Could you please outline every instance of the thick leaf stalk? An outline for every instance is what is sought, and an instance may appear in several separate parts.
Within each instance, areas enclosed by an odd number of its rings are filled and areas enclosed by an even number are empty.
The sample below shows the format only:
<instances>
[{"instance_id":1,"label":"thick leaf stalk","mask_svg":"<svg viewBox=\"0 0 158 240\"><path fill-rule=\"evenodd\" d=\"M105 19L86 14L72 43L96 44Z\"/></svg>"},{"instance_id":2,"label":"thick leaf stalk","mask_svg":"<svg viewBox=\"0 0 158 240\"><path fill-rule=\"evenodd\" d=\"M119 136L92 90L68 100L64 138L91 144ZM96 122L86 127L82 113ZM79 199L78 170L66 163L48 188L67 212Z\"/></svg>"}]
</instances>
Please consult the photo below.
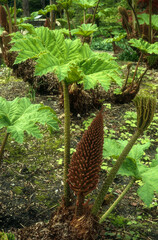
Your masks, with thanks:
<instances>
[{"instance_id":1,"label":"thick leaf stalk","mask_svg":"<svg viewBox=\"0 0 158 240\"><path fill-rule=\"evenodd\" d=\"M99 221L100 224L106 220L106 219L109 215L115 208L119 202L120 202L127 192L131 187L135 181L135 178L132 178L131 180L124 190L120 195L110 207L105 213L106 214L103 214Z\"/></svg>"},{"instance_id":2,"label":"thick leaf stalk","mask_svg":"<svg viewBox=\"0 0 158 240\"><path fill-rule=\"evenodd\" d=\"M132 0L127 0L128 3L132 10L135 17L135 19L137 24L138 34L140 38L141 36L141 31L140 26L136 12L132 4Z\"/></svg>"},{"instance_id":3,"label":"thick leaf stalk","mask_svg":"<svg viewBox=\"0 0 158 240\"><path fill-rule=\"evenodd\" d=\"M98 1L93 14L92 24L94 24L95 20L96 13L100 2L100 0L98 0Z\"/></svg>"},{"instance_id":4,"label":"thick leaf stalk","mask_svg":"<svg viewBox=\"0 0 158 240\"><path fill-rule=\"evenodd\" d=\"M149 43L152 43L152 0L149 0Z\"/></svg>"},{"instance_id":5,"label":"thick leaf stalk","mask_svg":"<svg viewBox=\"0 0 158 240\"><path fill-rule=\"evenodd\" d=\"M64 153L64 202L65 206L69 206L70 204L70 189L69 185L67 181L68 169L70 162L70 109L69 96L68 85L67 83L63 81L62 84L63 84L64 100L64 112L65 116L64 125L64 146L65 144Z\"/></svg>"},{"instance_id":6,"label":"thick leaf stalk","mask_svg":"<svg viewBox=\"0 0 158 240\"><path fill-rule=\"evenodd\" d=\"M6 8L8 16L8 21L9 19L8 23L9 21L9 34L12 33L12 22L11 18L10 11L8 3L4 4Z\"/></svg>"},{"instance_id":7,"label":"thick leaf stalk","mask_svg":"<svg viewBox=\"0 0 158 240\"><path fill-rule=\"evenodd\" d=\"M84 211L84 197L93 190L95 189L98 182L100 166L102 161L103 141L103 118L102 109L95 118L91 124L88 129L84 134L81 140L77 146L76 152L73 154L71 162L69 169L68 180L68 182L71 188L75 193L77 195L76 210L76 216L80 216L83 215Z\"/></svg>"},{"instance_id":8,"label":"thick leaf stalk","mask_svg":"<svg viewBox=\"0 0 158 240\"><path fill-rule=\"evenodd\" d=\"M105 195L107 194L108 190L114 179L119 169L136 141L147 127L148 127L152 120L154 115L154 113L156 106L156 100L154 97L150 97L142 95L135 97L135 102L137 110L137 129L136 131L124 149L111 170L109 174L105 180L101 189L93 206L92 210L92 214L97 215L100 208L104 200Z\"/></svg>"}]
</instances>

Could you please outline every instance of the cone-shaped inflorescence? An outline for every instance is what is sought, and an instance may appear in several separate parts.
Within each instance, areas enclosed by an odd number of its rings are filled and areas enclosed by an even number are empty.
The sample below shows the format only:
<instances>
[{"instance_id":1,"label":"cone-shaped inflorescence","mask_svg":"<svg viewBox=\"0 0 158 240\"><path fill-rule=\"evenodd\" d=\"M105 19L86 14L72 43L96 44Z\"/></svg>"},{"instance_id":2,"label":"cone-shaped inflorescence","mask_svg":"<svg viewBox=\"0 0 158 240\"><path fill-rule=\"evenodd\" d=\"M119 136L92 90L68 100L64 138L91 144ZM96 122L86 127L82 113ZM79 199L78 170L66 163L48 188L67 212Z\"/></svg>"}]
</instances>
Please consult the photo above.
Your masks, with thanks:
<instances>
[{"instance_id":1,"label":"cone-shaped inflorescence","mask_svg":"<svg viewBox=\"0 0 158 240\"><path fill-rule=\"evenodd\" d=\"M103 116L102 109L95 118L91 124L88 129L84 134L80 142L78 143L76 151L73 155L72 158L71 163L69 167L68 182L71 188L75 193L77 195L76 212L76 216L80 216L84 213L83 212L84 197L93 190L95 189L98 182L100 166L102 161L103 141Z\"/></svg>"},{"instance_id":2,"label":"cone-shaped inflorescence","mask_svg":"<svg viewBox=\"0 0 158 240\"><path fill-rule=\"evenodd\" d=\"M156 97L154 97L146 95L137 95L134 100L137 110L137 129L143 131L147 129L147 128L150 124L153 118L156 107Z\"/></svg>"}]
</instances>

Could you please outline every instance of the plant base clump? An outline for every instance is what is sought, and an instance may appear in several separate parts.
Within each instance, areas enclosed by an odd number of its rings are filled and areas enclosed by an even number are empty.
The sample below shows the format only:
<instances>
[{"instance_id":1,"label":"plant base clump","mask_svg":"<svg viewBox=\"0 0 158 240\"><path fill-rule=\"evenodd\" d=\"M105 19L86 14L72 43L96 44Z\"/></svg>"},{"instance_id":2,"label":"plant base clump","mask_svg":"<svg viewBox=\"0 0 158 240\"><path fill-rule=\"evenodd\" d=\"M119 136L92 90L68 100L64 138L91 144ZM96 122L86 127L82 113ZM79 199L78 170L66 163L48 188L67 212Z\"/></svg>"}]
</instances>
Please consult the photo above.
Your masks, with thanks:
<instances>
[{"instance_id":1,"label":"plant base clump","mask_svg":"<svg viewBox=\"0 0 158 240\"><path fill-rule=\"evenodd\" d=\"M98 233L98 229L99 225L97 219L93 219L95 218L90 214L90 209L89 209L85 207L85 213L86 214L81 217L77 218L73 218L74 216L74 206L73 208L72 206L68 208L60 207L57 211L55 215L53 215L50 221L50 235L52 240L54 239L59 240L75 240L73 239L80 240L88 240L97 239Z\"/></svg>"},{"instance_id":2,"label":"plant base clump","mask_svg":"<svg viewBox=\"0 0 158 240\"><path fill-rule=\"evenodd\" d=\"M123 92L119 94L114 94L116 93L111 92L110 97L110 99L112 102L117 104L118 103L122 104L126 103L130 103L135 97L137 94L139 90L140 84L135 83L133 86L130 85L126 87L126 88Z\"/></svg>"},{"instance_id":3,"label":"plant base clump","mask_svg":"<svg viewBox=\"0 0 158 240\"><path fill-rule=\"evenodd\" d=\"M45 75L41 76L34 76L34 72L36 63L31 59L27 60L26 61L19 64L13 65L13 71L16 75L18 77L23 79L23 81L27 82L31 85L32 85L35 90L39 93L42 94L46 94L59 93L59 82L55 74L53 73L49 73Z\"/></svg>"},{"instance_id":4,"label":"plant base clump","mask_svg":"<svg viewBox=\"0 0 158 240\"><path fill-rule=\"evenodd\" d=\"M17 52L9 52L10 48L11 50L11 46L10 42L11 38L8 33L7 31L4 31L1 36L0 39L1 37L0 41L1 39L1 46L0 46L2 54L2 58L5 63L8 67L12 68L12 67L17 56Z\"/></svg>"},{"instance_id":5,"label":"plant base clump","mask_svg":"<svg viewBox=\"0 0 158 240\"><path fill-rule=\"evenodd\" d=\"M90 209L87 208L86 211L85 215L80 218L76 219L73 219L74 213L74 207L72 207L66 208L62 206L63 207L59 207L55 213L53 213L49 223L47 223L39 222L35 224L28 227L25 227L14 232L13 230L13 232L15 236L18 240L26 240L30 239L35 240L90 240L97 240L102 228L97 219L93 217L90 213Z\"/></svg>"},{"instance_id":6,"label":"plant base clump","mask_svg":"<svg viewBox=\"0 0 158 240\"><path fill-rule=\"evenodd\" d=\"M86 90L83 89L83 85L79 84L72 84L69 88L70 107L70 111L75 115L79 114L83 114L90 113L88 112L92 109L98 109L102 106L102 102L104 101L106 94L106 93L99 85L98 87L94 89ZM60 103L63 108L64 103L63 98L63 93L61 93L61 98Z\"/></svg>"}]
</instances>

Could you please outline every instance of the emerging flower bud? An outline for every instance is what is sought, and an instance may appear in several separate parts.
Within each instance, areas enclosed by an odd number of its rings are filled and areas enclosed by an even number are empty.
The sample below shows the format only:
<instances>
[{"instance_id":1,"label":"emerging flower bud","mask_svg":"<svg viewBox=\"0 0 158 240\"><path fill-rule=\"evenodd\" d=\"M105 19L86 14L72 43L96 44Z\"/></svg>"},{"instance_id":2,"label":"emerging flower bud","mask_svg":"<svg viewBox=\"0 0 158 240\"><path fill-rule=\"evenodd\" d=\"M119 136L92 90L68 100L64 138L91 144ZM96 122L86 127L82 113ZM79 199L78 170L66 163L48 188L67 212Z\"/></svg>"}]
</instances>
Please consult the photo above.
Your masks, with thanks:
<instances>
[{"instance_id":1,"label":"emerging flower bud","mask_svg":"<svg viewBox=\"0 0 158 240\"><path fill-rule=\"evenodd\" d=\"M134 100L135 106L136 104L137 112L137 126L138 130L139 130L143 131L147 129L147 128L150 124L153 118L156 107L156 97L149 96L144 94L140 95L137 95Z\"/></svg>"}]
</instances>

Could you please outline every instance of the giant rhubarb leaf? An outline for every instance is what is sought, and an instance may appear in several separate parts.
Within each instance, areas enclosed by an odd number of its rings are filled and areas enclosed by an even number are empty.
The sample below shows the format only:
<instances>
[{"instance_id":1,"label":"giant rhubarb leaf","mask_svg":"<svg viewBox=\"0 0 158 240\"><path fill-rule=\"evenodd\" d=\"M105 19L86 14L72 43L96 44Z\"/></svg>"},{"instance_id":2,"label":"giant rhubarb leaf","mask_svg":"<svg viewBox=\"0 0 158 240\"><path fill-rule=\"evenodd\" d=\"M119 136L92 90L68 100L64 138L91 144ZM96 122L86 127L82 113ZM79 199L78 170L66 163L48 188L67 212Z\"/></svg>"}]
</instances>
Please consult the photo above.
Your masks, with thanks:
<instances>
[{"instance_id":1,"label":"giant rhubarb leaf","mask_svg":"<svg viewBox=\"0 0 158 240\"><path fill-rule=\"evenodd\" d=\"M144 150L148 148L150 145L150 143L147 143L142 145L140 144L134 145L129 154L124 161L120 168L118 172L118 174L135 177L137 179L141 179L143 184L143 185L139 187L137 192L139 196L148 207L152 202L152 200L154 196L154 192L158 192L158 173L157 175L158 169L158 154L155 155L155 159L152 162L151 166L149 168L140 161L144 154ZM110 139L109 140L108 138L104 140L103 154L103 158L112 157L115 159L119 156L122 150L125 146L126 145L126 141L118 141Z\"/></svg>"},{"instance_id":2,"label":"giant rhubarb leaf","mask_svg":"<svg viewBox=\"0 0 158 240\"><path fill-rule=\"evenodd\" d=\"M58 122L59 122L54 112L48 107L46 107L40 104L32 104L28 98L16 98L12 101L8 101L0 96L0 128L6 127L7 128L7 132L11 134L11 138L12 136L17 142L22 143L24 138L24 132L26 132L31 135L37 138L41 138L43 136L42 135L37 124L38 123L49 126L50 127L55 130L58 130Z\"/></svg>"},{"instance_id":3,"label":"giant rhubarb leaf","mask_svg":"<svg viewBox=\"0 0 158 240\"><path fill-rule=\"evenodd\" d=\"M142 178L143 186L139 187L138 192L138 194L145 204L148 206L152 203L152 200L154 196L154 192L157 192L158 194L158 164L157 166L151 167L146 170L147 171L142 174Z\"/></svg>"},{"instance_id":4,"label":"giant rhubarb leaf","mask_svg":"<svg viewBox=\"0 0 158 240\"><path fill-rule=\"evenodd\" d=\"M112 82L114 82L120 86L122 85L122 78L120 78L119 73L119 69L118 65L114 64L116 63L111 61L112 62L105 61L102 57L98 57L97 55L89 59L81 61L79 65L81 69L83 72L83 78L84 88L87 89L93 88L99 83L101 84L103 88L107 91L109 88Z\"/></svg>"},{"instance_id":5,"label":"giant rhubarb leaf","mask_svg":"<svg viewBox=\"0 0 158 240\"><path fill-rule=\"evenodd\" d=\"M73 34L81 36L87 37L91 35L96 31L98 30L97 25L95 24L91 25L93 24L82 24L82 25L77 28L79 29L75 29L71 31Z\"/></svg>"},{"instance_id":6,"label":"giant rhubarb leaf","mask_svg":"<svg viewBox=\"0 0 158 240\"><path fill-rule=\"evenodd\" d=\"M25 36L22 38L17 35L14 36L12 41L14 44L11 51L18 51L19 53L16 59L15 63L19 63L29 58L34 58L37 63L35 67L35 75L43 75L49 72L55 72L59 80L59 81L66 80L70 84L73 82L83 82L85 89L94 88L99 82L106 91L109 89L111 83L114 82L120 86L122 85L122 80L119 75L120 71L118 64L110 57L106 54L101 54L95 53L91 50L87 44L82 45L79 39L73 41L69 39L64 39L64 36L61 31L52 31L47 28L41 27L35 30L34 34Z\"/></svg>"},{"instance_id":7,"label":"giant rhubarb leaf","mask_svg":"<svg viewBox=\"0 0 158 240\"><path fill-rule=\"evenodd\" d=\"M97 0L77 0L76 3L77 4L81 7L81 8L86 9L93 7L95 7L96 3L97 5Z\"/></svg>"},{"instance_id":8,"label":"giant rhubarb leaf","mask_svg":"<svg viewBox=\"0 0 158 240\"><path fill-rule=\"evenodd\" d=\"M148 51L149 46L150 48L150 43L147 43L149 42L142 40L144 39L131 39L128 41L132 46L137 48L143 52L147 53Z\"/></svg>"}]
</instances>

